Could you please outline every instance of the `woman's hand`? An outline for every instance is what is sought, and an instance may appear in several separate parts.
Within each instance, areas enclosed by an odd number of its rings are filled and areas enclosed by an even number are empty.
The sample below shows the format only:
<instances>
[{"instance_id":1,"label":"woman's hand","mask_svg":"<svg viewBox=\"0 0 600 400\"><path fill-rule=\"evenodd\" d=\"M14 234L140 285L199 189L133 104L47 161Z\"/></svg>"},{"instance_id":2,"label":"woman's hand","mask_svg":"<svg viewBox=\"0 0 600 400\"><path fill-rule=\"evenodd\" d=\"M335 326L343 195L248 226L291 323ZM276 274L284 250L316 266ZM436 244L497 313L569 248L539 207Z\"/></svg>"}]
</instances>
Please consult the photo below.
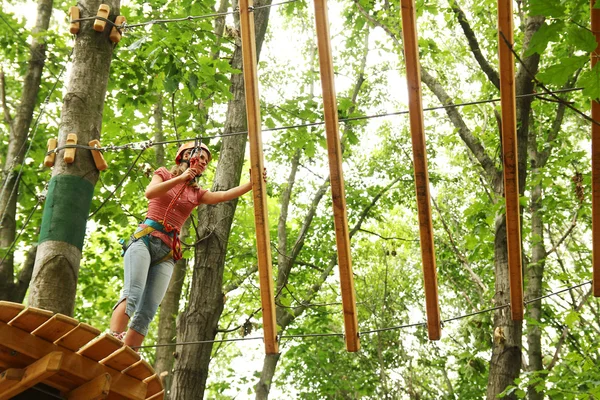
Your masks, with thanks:
<instances>
[{"instance_id":1,"label":"woman's hand","mask_svg":"<svg viewBox=\"0 0 600 400\"><path fill-rule=\"evenodd\" d=\"M193 179L197 176L199 175L197 170L193 168L188 168L179 176L182 181L185 182L189 181Z\"/></svg>"}]
</instances>

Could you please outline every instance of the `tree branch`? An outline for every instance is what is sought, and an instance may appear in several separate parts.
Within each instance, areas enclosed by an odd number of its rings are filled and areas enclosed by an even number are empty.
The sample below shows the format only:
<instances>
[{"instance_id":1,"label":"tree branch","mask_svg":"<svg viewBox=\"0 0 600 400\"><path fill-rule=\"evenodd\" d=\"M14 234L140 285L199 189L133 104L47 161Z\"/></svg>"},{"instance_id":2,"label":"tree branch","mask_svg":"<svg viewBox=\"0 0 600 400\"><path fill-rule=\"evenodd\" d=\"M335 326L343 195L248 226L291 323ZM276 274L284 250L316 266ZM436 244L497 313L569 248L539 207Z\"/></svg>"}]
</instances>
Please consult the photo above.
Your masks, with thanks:
<instances>
[{"instance_id":1,"label":"tree branch","mask_svg":"<svg viewBox=\"0 0 600 400\"><path fill-rule=\"evenodd\" d=\"M429 73L426 69L421 66L421 79L445 107L446 112L451 122L457 129L459 135L481 166L486 174L489 182L493 183L495 187L501 183L502 177L501 171L497 169L494 162L487 154L483 146L480 142L472 133L462 118L456 107L446 107L453 105L453 101L438 80Z\"/></svg>"},{"instance_id":2,"label":"tree branch","mask_svg":"<svg viewBox=\"0 0 600 400\"><path fill-rule=\"evenodd\" d=\"M578 213L581 208L581 205L574 213L571 223L569 227L558 241L556 244L554 244L552 248L546 252L546 256L547 256L556 251L558 247L562 244L571 233L577 224L577 219Z\"/></svg>"},{"instance_id":3,"label":"tree branch","mask_svg":"<svg viewBox=\"0 0 600 400\"><path fill-rule=\"evenodd\" d=\"M396 45L398 48L402 49L402 45L395 34L385 25L378 21L372 16L359 4L358 0L354 0L354 3L357 8L362 16L370 22L373 26L382 28L388 35Z\"/></svg>"},{"instance_id":4,"label":"tree branch","mask_svg":"<svg viewBox=\"0 0 600 400\"><path fill-rule=\"evenodd\" d=\"M480 298L481 300L482 295L487 291L487 287L482 281L480 277L474 272L465 256L459 251L456 245L451 232L447 224L446 223L434 197L432 195L431 199L434 206L440 216L440 219L448 237L450 241L451 246L455 254L459 259L464 267L468 272L471 278L481 289L479 292Z\"/></svg>"},{"instance_id":5,"label":"tree branch","mask_svg":"<svg viewBox=\"0 0 600 400\"><path fill-rule=\"evenodd\" d=\"M452 10L455 14L467 40L472 53L483 71L494 86L499 89L500 87L500 80L498 72L490 65L483 55L480 47L473 31L467 19L465 14L455 0L451 5Z\"/></svg>"},{"instance_id":6,"label":"tree branch","mask_svg":"<svg viewBox=\"0 0 600 400\"><path fill-rule=\"evenodd\" d=\"M5 75L3 69L0 68L0 98L2 102L2 104L4 119L9 125L12 124L12 118L10 114L10 111L6 102L6 96Z\"/></svg>"},{"instance_id":7,"label":"tree branch","mask_svg":"<svg viewBox=\"0 0 600 400\"><path fill-rule=\"evenodd\" d=\"M560 356L560 352L568 334L569 330L568 326L565 325L562 332L561 336L556 346L553 358L546 369L548 371L552 370L556 364ZM591 288L583 297L576 309L579 312L583 306L587 301L592 292Z\"/></svg>"}]
</instances>

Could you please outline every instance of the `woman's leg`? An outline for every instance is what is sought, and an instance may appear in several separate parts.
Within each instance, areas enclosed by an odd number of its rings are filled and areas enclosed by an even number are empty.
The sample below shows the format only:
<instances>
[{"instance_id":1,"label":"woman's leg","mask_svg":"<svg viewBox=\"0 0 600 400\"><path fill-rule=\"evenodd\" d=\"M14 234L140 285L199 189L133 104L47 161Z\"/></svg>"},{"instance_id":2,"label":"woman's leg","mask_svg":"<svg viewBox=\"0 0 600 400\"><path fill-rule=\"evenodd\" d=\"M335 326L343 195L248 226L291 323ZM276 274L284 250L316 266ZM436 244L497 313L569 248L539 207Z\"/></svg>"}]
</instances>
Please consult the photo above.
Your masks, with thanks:
<instances>
[{"instance_id":1,"label":"woman's leg","mask_svg":"<svg viewBox=\"0 0 600 400\"><path fill-rule=\"evenodd\" d=\"M131 244L124 256L124 285L121 298L114 308L110 323L110 329L114 332L121 332L125 331L127 324L139 305L146 285L150 263L150 254L146 246L141 239Z\"/></svg>"},{"instance_id":2,"label":"woman's leg","mask_svg":"<svg viewBox=\"0 0 600 400\"><path fill-rule=\"evenodd\" d=\"M129 320L129 316L125 313L126 307L126 299L122 300L114 309L111 317L109 329L113 332L117 332L118 333L123 332L126 330Z\"/></svg>"},{"instance_id":3,"label":"woman's leg","mask_svg":"<svg viewBox=\"0 0 600 400\"><path fill-rule=\"evenodd\" d=\"M145 289L139 306L131 322L130 326L124 342L132 347L141 345L142 342L147 333L148 328L156 313L159 306L163 299L168 287L173 270L174 264L173 258L158 264L151 266L148 272L148 276Z\"/></svg>"}]
</instances>

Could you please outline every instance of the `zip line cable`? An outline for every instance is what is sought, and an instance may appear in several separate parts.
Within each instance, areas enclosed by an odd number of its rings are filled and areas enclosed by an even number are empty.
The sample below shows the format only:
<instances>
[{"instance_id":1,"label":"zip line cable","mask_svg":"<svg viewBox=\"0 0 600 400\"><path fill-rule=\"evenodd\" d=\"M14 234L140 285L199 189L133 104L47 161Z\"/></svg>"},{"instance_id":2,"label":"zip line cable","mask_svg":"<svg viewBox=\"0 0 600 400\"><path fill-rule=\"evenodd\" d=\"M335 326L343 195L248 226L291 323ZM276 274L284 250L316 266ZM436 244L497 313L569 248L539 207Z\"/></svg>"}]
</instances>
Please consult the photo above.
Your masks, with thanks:
<instances>
[{"instance_id":1,"label":"zip line cable","mask_svg":"<svg viewBox=\"0 0 600 400\"><path fill-rule=\"evenodd\" d=\"M179 144L193 140L196 138L188 138L184 139L175 139L155 142L151 140L140 142L133 142L120 145L109 145L102 147L94 147L78 144L72 144L60 146L46 153L47 154L57 153L61 150L69 148L77 148L101 151L118 151L126 149L139 149L152 146L172 144ZM345 118L339 119L339 122L350 122L392 116L404 115L410 112L406 110L401 111ZM432 111L450 108L490 103L499 102L499 97L494 99L480 100L455 104L424 108L423 111ZM324 125L325 121L317 121L315 122L264 129L261 132L270 132L316 126ZM246 135L248 131L233 132L213 135L198 137L195 139L207 140L240 135ZM543 98L547 93L532 93L530 94L518 95L517 98L535 97ZM565 93L582 90L582 88L572 88L570 89L560 89L550 93Z\"/></svg>"},{"instance_id":2,"label":"zip line cable","mask_svg":"<svg viewBox=\"0 0 600 400\"><path fill-rule=\"evenodd\" d=\"M237 7L235 10L226 12L214 13L206 14L202 15L168 19L159 19L133 24L124 23L120 24L116 24L112 21L104 17L96 16L82 18L70 20L70 23L73 23L91 20L100 20L104 21L121 32L123 30L131 29L149 25L160 24L173 23L197 20L198 19L202 19L220 17L239 13L239 9ZM268 8L295 2L299 0L289 0L267 5L257 6L250 7L250 11L263 8Z\"/></svg>"},{"instance_id":3,"label":"zip line cable","mask_svg":"<svg viewBox=\"0 0 600 400\"><path fill-rule=\"evenodd\" d=\"M133 347L135 349L164 347L184 345L189 345L232 342L256 340L263 340L263 337L244 337L242 338L219 339L170 343L161 343L153 345L148 345ZM427 325L427 321L408 324L359 332L359 336L388 331L425 326ZM510 307L510 304L506 304L497 306L447 319L441 321L442 324L451 322L482 314ZM539 297L525 301L524 302L525 305L553 296L587 285L592 284L591 280L585 282L555 291ZM303 334L281 335L277 339L287 339L317 337L344 337L344 333L313 333L311 334Z\"/></svg>"}]
</instances>

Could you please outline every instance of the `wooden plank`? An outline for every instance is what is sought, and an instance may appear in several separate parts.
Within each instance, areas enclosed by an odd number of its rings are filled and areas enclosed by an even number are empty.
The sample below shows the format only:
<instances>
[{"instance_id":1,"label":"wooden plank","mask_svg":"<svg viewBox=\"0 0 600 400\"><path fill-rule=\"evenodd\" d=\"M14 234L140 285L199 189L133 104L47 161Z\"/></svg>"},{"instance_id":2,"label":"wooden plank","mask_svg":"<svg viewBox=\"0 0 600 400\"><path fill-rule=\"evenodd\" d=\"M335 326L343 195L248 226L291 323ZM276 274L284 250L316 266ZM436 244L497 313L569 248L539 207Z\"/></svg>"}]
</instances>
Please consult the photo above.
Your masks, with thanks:
<instances>
[{"instance_id":1,"label":"wooden plank","mask_svg":"<svg viewBox=\"0 0 600 400\"><path fill-rule=\"evenodd\" d=\"M111 335L106 333L94 339L82 347L77 353L78 354L85 356L95 361L99 361L107 357L111 354L119 349L125 345L120 341Z\"/></svg>"},{"instance_id":2,"label":"wooden plank","mask_svg":"<svg viewBox=\"0 0 600 400\"><path fill-rule=\"evenodd\" d=\"M0 340L1 346L11 349L33 359L38 359L54 351L62 351L64 355L61 371L65 377L71 377L71 381L80 385L97 377L102 374L107 373L111 374L111 392L120 398L133 399L144 399L146 394L147 386L141 379L136 379L106 366L100 364L86 357L51 343L4 323L0 321ZM44 383L54 387L60 386L54 382L58 377L53 377Z\"/></svg>"},{"instance_id":3,"label":"wooden plank","mask_svg":"<svg viewBox=\"0 0 600 400\"><path fill-rule=\"evenodd\" d=\"M592 271L592 289L594 297L600 297L600 124L600 103L596 100L592 100L591 111L591 116L594 121L591 125L591 144L592 150L591 161L592 173ZM591 0L591 30L596 39L597 46L594 52L591 53L591 65L593 69L600 55L600 9L593 8L596 0Z\"/></svg>"},{"instance_id":4,"label":"wooden plank","mask_svg":"<svg viewBox=\"0 0 600 400\"><path fill-rule=\"evenodd\" d=\"M102 364L106 365L116 370L121 371L126 369L134 364L140 360L140 356L138 353L128 346L123 346L116 351L112 353L107 357L98 362Z\"/></svg>"},{"instance_id":5,"label":"wooden plank","mask_svg":"<svg viewBox=\"0 0 600 400\"><path fill-rule=\"evenodd\" d=\"M50 311L32 307L28 307L23 310L8 323L10 325L20 329L29 333L33 331L41 325L51 318L54 313Z\"/></svg>"},{"instance_id":6,"label":"wooden plank","mask_svg":"<svg viewBox=\"0 0 600 400\"><path fill-rule=\"evenodd\" d=\"M133 377L142 381L154 375L154 371L152 367L144 359L140 359L140 360L128 368L122 371L125 375Z\"/></svg>"},{"instance_id":7,"label":"wooden plank","mask_svg":"<svg viewBox=\"0 0 600 400\"><path fill-rule=\"evenodd\" d=\"M160 378L157 374L155 374L143 380L147 385L147 389L146 398L151 397L160 392L163 391L163 386L162 382Z\"/></svg>"},{"instance_id":8,"label":"wooden plank","mask_svg":"<svg viewBox=\"0 0 600 400\"><path fill-rule=\"evenodd\" d=\"M0 336L0 366L2 369L15 368L23 368L31 364L38 359L31 358L19 352L7 347L2 344L2 339Z\"/></svg>"},{"instance_id":9,"label":"wooden plank","mask_svg":"<svg viewBox=\"0 0 600 400\"><path fill-rule=\"evenodd\" d=\"M0 374L0 393L15 385L22 380L25 370L16 368L10 368Z\"/></svg>"},{"instance_id":10,"label":"wooden plank","mask_svg":"<svg viewBox=\"0 0 600 400\"><path fill-rule=\"evenodd\" d=\"M73 351L77 351L83 346L95 338L100 334L100 330L89 325L84 323L79 323L79 325L54 342L55 344L65 348Z\"/></svg>"},{"instance_id":11,"label":"wooden plank","mask_svg":"<svg viewBox=\"0 0 600 400\"><path fill-rule=\"evenodd\" d=\"M349 239L349 234L342 164L342 154L338 128L338 122L336 96L334 82L334 76L327 9L327 0L315 0L314 4L321 80L324 106L324 115L329 161L331 187L340 279L345 332L346 347L349 352L356 352L360 348L353 273Z\"/></svg>"},{"instance_id":12,"label":"wooden plank","mask_svg":"<svg viewBox=\"0 0 600 400\"><path fill-rule=\"evenodd\" d=\"M147 398L147 400L163 400L164 398L164 391L165 390L161 391L152 396Z\"/></svg>"},{"instance_id":13,"label":"wooden plank","mask_svg":"<svg viewBox=\"0 0 600 400\"><path fill-rule=\"evenodd\" d=\"M254 18L253 13L248 10L254 5L252 0L240 0L239 4L240 12L240 21L244 82L249 142L250 148L251 174L257 249L259 276L260 292L263 315L263 326L265 354L278 354L277 329L275 310L272 271L272 263L268 217L266 182L264 182L263 175L264 166L261 131L260 103L259 99L257 74Z\"/></svg>"},{"instance_id":14,"label":"wooden plank","mask_svg":"<svg viewBox=\"0 0 600 400\"><path fill-rule=\"evenodd\" d=\"M498 31L500 70L500 93L501 97L502 135L503 171L506 208L506 222L508 261L511 304L511 316L513 320L522 320L524 311L523 298L522 266L520 220L518 161L516 121L516 104L514 62L514 56L511 50L514 42L513 37L513 13L512 0L498 0Z\"/></svg>"},{"instance_id":15,"label":"wooden plank","mask_svg":"<svg viewBox=\"0 0 600 400\"><path fill-rule=\"evenodd\" d=\"M66 394L66 399L71 400L99 400L104 399L108 396L110 389L111 377L109 373L104 373Z\"/></svg>"},{"instance_id":16,"label":"wooden plank","mask_svg":"<svg viewBox=\"0 0 600 400\"><path fill-rule=\"evenodd\" d=\"M416 195L417 199L420 242L426 306L428 334L429 340L439 340L441 336L441 327L436 264L431 207L425 133L424 128L418 38L416 23L416 16L414 0L401 0L402 28L405 57L409 104L409 110Z\"/></svg>"},{"instance_id":17,"label":"wooden plank","mask_svg":"<svg viewBox=\"0 0 600 400\"><path fill-rule=\"evenodd\" d=\"M31 334L52 342L53 342L60 338L75 328L79 323L76 319L60 314L56 314L47 321L34 330Z\"/></svg>"},{"instance_id":18,"label":"wooden plank","mask_svg":"<svg viewBox=\"0 0 600 400\"><path fill-rule=\"evenodd\" d=\"M4 322L8 322L20 313L25 307L23 304L10 302L6 301L0 301L0 321Z\"/></svg>"},{"instance_id":19,"label":"wooden plank","mask_svg":"<svg viewBox=\"0 0 600 400\"><path fill-rule=\"evenodd\" d=\"M0 400L7 400L16 395L41 382L58 372L61 367L63 359L63 353L57 350L46 355L28 367L24 369L24 373L22 379L17 381L12 381L13 385L0 391Z\"/></svg>"}]
</instances>

